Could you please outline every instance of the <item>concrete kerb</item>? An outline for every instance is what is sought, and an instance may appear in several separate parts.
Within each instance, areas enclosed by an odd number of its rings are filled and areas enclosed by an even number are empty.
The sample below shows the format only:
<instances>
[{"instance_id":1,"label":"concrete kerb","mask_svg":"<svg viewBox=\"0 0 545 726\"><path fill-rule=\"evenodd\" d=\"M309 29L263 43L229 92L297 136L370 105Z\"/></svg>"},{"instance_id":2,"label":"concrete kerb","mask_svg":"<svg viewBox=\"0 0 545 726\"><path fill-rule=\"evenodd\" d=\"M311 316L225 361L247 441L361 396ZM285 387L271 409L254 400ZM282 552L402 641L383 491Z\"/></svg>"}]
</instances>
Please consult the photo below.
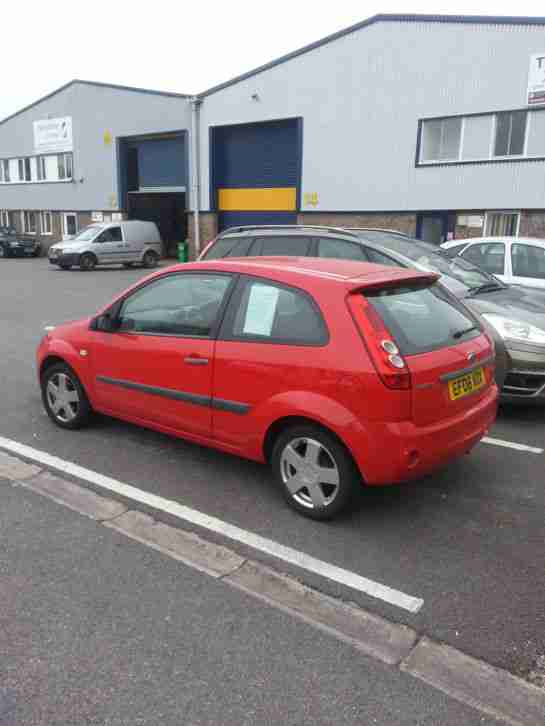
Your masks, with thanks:
<instances>
[{"instance_id":1,"label":"concrete kerb","mask_svg":"<svg viewBox=\"0 0 545 726\"><path fill-rule=\"evenodd\" d=\"M259 563L242 557L229 548L212 543L193 533L158 522L151 516L130 508L114 499L97 494L83 485L76 484L0 451L0 477L54 501L213 577L352 645L362 653L393 666L460 701L513 726L543 726L545 722L545 690L502 670L465 654L450 646L422 637L409 627L386 620L359 607L321 593Z\"/></svg>"}]
</instances>

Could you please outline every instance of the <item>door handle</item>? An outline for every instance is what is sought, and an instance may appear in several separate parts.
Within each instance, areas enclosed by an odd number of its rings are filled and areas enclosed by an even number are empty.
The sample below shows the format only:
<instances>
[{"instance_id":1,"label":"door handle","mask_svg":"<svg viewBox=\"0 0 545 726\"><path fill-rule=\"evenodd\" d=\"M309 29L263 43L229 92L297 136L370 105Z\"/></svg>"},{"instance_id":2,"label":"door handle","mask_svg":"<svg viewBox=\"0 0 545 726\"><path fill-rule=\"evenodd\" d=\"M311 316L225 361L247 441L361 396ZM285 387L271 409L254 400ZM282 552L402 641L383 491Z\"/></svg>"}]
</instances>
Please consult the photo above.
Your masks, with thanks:
<instances>
[{"instance_id":1,"label":"door handle","mask_svg":"<svg viewBox=\"0 0 545 726\"><path fill-rule=\"evenodd\" d=\"M188 356L184 358L184 363L188 364L189 365L207 365L209 361L208 360L207 358L204 358L192 356Z\"/></svg>"}]
</instances>

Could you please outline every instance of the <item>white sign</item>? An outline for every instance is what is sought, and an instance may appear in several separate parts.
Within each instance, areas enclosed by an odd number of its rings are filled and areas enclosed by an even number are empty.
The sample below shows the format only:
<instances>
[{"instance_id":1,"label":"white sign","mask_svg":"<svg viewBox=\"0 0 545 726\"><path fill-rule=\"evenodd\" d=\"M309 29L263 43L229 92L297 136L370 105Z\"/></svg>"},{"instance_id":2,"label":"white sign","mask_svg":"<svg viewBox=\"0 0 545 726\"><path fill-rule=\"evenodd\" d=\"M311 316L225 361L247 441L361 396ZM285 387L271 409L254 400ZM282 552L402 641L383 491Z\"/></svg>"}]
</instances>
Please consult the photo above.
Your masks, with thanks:
<instances>
[{"instance_id":1,"label":"white sign","mask_svg":"<svg viewBox=\"0 0 545 726\"><path fill-rule=\"evenodd\" d=\"M243 329L243 333L253 335L270 336L275 315L279 292L278 288L268 286L257 283L252 286L248 303Z\"/></svg>"},{"instance_id":2,"label":"white sign","mask_svg":"<svg viewBox=\"0 0 545 726\"><path fill-rule=\"evenodd\" d=\"M545 52L530 56L530 63L528 80L527 101L527 105L545 105Z\"/></svg>"},{"instance_id":3,"label":"white sign","mask_svg":"<svg viewBox=\"0 0 545 726\"><path fill-rule=\"evenodd\" d=\"M34 122L34 149L36 153L64 152L73 150L72 127L72 117L63 117L61 118L39 120Z\"/></svg>"},{"instance_id":4,"label":"white sign","mask_svg":"<svg viewBox=\"0 0 545 726\"><path fill-rule=\"evenodd\" d=\"M103 220L103 216L104 216L102 212L95 211L91 213L91 218L93 222L102 222Z\"/></svg>"}]
</instances>

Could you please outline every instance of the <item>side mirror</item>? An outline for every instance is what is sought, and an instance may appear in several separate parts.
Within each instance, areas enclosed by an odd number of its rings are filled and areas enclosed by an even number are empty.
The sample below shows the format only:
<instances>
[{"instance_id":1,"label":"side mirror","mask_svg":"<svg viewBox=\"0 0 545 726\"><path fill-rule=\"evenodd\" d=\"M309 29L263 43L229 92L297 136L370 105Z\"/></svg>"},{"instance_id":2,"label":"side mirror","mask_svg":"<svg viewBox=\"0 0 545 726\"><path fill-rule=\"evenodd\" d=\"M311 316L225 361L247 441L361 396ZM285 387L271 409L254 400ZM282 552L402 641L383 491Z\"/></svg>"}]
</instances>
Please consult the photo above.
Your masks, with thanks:
<instances>
[{"instance_id":1,"label":"side mirror","mask_svg":"<svg viewBox=\"0 0 545 726\"><path fill-rule=\"evenodd\" d=\"M93 320L91 324L91 329L105 332L112 332L117 329L117 323L116 319L112 317L110 313L107 313L100 315Z\"/></svg>"}]
</instances>

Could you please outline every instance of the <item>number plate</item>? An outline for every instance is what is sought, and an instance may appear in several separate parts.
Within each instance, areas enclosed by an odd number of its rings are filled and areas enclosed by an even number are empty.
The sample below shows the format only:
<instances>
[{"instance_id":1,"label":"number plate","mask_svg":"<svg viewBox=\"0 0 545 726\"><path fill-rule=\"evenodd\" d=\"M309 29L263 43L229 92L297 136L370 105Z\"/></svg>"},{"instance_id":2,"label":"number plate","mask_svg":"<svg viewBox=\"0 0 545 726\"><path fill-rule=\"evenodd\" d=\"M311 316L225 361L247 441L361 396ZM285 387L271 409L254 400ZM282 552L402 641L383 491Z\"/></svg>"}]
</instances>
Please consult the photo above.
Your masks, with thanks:
<instances>
[{"instance_id":1,"label":"number plate","mask_svg":"<svg viewBox=\"0 0 545 726\"><path fill-rule=\"evenodd\" d=\"M474 391L484 386L486 382L485 374L482 368L478 368L468 374L460 377L448 382L449 396L451 400L456 400L470 394Z\"/></svg>"}]
</instances>

